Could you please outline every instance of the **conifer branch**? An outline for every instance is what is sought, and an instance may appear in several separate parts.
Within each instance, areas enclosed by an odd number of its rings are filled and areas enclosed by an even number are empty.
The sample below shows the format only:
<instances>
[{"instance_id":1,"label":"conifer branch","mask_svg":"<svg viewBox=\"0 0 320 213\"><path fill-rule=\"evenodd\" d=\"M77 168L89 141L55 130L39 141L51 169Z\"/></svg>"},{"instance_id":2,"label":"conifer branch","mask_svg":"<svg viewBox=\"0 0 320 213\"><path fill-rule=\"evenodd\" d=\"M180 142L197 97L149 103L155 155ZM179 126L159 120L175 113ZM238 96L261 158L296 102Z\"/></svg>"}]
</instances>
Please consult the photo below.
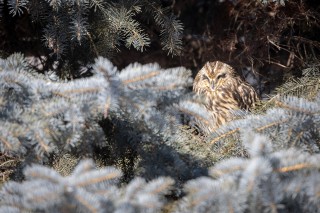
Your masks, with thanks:
<instances>
[{"instance_id":1,"label":"conifer branch","mask_svg":"<svg viewBox=\"0 0 320 213\"><path fill-rule=\"evenodd\" d=\"M303 169L309 169L313 167L314 167L314 166L308 163L300 163L295 165L279 168L276 170L277 172L284 173L288 172L295 171Z\"/></svg>"},{"instance_id":2,"label":"conifer branch","mask_svg":"<svg viewBox=\"0 0 320 213\"><path fill-rule=\"evenodd\" d=\"M213 144L217 142L223 138L233 134L239 131L240 129L241 128L237 128L233 130L232 130L221 135L218 136L220 137L217 137L210 141L210 144Z\"/></svg>"},{"instance_id":3,"label":"conifer branch","mask_svg":"<svg viewBox=\"0 0 320 213\"><path fill-rule=\"evenodd\" d=\"M303 148L308 150L311 152L318 152L319 148L320 148L316 138L319 138L318 130L319 104L317 100L313 102L301 98L291 97L283 97L277 99L275 108L268 109L265 114L257 115L250 115L246 116L242 119L236 120L227 124L227 125L221 127L211 134L211 136L207 138L207 143L216 145L212 148L218 152L229 144L236 140L236 134L240 131L246 129L252 129L253 131L265 134L277 141L272 144L276 147L281 148L287 147L288 148L293 146ZM243 147L234 147L235 149L242 150L240 153L244 151ZM316 137L310 140L311 135Z\"/></svg>"},{"instance_id":4,"label":"conifer branch","mask_svg":"<svg viewBox=\"0 0 320 213\"><path fill-rule=\"evenodd\" d=\"M63 177L58 174L52 169L41 166L33 165L25 170L26 180L20 183L12 182L6 183L0 194L0 212L5 212L14 209L21 212L24 211L45 211L56 212L69 211L73 212L77 211L84 212L103 212L107 211L116 212L129 208L133 208L139 212L146 211L157 212L164 206L163 197L171 188L173 184L173 180L169 178L159 178L148 183L141 179L136 179L130 182L128 185L121 188L117 186L118 181L121 176L121 172L114 168L102 168L98 170L94 168L94 163L90 160L82 160L76 168L71 176Z\"/></svg>"},{"instance_id":5,"label":"conifer branch","mask_svg":"<svg viewBox=\"0 0 320 213\"><path fill-rule=\"evenodd\" d=\"M290 209L293 202L295 207L305 211L312 211L318 208L318 204L306 202L312 200L317 196L318 190L311 190L309 187L319 175L318 164L316 163L320 156L318 154L312 155L296 149L273 151L271 147L272 142L265 137L247 132L242 132L242 136L244 145L249 151L249 158L232 158L220 162L210 169L210 174L213 178L203 177L192 180L186 183L184 187L187 192L187 196L179 202L178 209L174 212L207 212L208 208L210 211L227 212L231 211L240 212L271 211L272 209L276 211ZM293 174L284 176L283 173L289 173Z\"/></svg>"}]
</instances>

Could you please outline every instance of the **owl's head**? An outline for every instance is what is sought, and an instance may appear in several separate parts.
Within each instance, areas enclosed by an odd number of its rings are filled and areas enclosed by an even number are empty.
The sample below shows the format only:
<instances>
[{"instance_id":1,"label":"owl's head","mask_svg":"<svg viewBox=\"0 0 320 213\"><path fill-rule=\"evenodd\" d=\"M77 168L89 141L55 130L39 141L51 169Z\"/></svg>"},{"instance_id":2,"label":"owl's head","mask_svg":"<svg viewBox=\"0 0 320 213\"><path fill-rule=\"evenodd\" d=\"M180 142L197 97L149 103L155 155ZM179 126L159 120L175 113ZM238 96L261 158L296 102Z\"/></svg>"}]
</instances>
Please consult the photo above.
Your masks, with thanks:
<instances>
[{"instance_id":1,"label":"owl's head","mask_svg":"<svg viewBox=\"0 0 320 213\"><path fill-rule=\"evenodd\" d=\"M209 89L213 91L222 86L224 86L228 84L228 82L233 80L236 75L236 73L234 69L230 66L229 65L219 61L216 61L212 62L207 62L201 70L200 70L195 79L195 83L198 84L197 87L203 89Z\"/></svg>"}]
</instances>

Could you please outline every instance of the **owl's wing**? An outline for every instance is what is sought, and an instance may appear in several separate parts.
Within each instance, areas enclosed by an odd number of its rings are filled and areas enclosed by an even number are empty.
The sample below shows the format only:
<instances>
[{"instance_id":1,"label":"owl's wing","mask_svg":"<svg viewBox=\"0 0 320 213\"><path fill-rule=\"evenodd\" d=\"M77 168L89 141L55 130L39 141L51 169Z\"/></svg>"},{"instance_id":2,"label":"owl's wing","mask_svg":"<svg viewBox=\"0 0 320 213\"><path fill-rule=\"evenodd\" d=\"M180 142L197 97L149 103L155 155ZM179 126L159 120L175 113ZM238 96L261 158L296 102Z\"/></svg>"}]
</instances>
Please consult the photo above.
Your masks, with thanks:
<instances>
[{"instance_id":1,"label":"owl's wing","mask_svg":"<svg viewBox=\"0 0 320 213\"><path fill-rule=\"evenodd\" d=\"M257 94L252 86L246 83L242 83L238 88L239 96L240 97L238 101L239 101L239 106L241 109L245 109L248 110L252 107L255 106L255 102L258 101L258 97Z\"/></svg>"}]
</instances>

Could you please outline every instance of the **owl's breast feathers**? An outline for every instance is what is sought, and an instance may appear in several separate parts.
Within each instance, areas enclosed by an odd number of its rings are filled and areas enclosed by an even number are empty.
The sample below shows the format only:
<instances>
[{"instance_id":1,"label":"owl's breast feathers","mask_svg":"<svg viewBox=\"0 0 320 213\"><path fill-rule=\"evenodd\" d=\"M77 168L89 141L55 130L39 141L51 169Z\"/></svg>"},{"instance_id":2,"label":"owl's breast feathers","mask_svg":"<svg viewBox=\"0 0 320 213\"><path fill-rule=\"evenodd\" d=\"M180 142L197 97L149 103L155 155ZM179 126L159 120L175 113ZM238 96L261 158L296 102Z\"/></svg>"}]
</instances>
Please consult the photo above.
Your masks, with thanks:
<instances>
[{"instance_id":1,"label":"owl's breast feathers","mask_svg":"<svg viewBox=\"0 0 320 213\"><path fill-rule=\"evenodd\" d=\"M247 84L242 82L241 84L232 84L232 86L228 85L222 86L211 92L211 98L206 97L206 107L211 111L211 115L215 121L217 127L233 119L235 115L230 111L235 110L240 110L238 109L248 110L253 107L255 103L258 99L257 95L255 91L251 86Z\"/></svg>"}]
</instances>

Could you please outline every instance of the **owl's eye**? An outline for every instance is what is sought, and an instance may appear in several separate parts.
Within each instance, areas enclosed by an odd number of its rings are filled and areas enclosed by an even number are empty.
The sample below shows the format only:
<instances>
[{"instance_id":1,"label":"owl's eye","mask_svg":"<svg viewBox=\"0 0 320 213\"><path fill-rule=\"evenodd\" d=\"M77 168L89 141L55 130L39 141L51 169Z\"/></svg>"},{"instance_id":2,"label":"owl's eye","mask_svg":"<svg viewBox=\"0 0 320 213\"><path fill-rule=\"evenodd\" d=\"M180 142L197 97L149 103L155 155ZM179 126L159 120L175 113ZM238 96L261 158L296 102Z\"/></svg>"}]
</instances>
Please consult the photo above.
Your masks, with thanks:
<instances>
[{"instance_id":1,"label":"owl's eye","mask_svg":"<svg viewBox=\"0 0 320 213\"><path fill-rule=\"evenodd\" d=\"M223 74L218 75L216 79L218 80L222 78L225 78L226 77L226 73L221 73Z\"/></svg>"},{"instance_id":2,"label":"owl's eye","mask_svg":"<svg viewBox=\"0 0 320 213\"><path fill-rule=\"evenodd\" d=\"M203 80L205 80L210 81L208 77L209 76L203 76Z\"/></svg>"}]
</instances>

